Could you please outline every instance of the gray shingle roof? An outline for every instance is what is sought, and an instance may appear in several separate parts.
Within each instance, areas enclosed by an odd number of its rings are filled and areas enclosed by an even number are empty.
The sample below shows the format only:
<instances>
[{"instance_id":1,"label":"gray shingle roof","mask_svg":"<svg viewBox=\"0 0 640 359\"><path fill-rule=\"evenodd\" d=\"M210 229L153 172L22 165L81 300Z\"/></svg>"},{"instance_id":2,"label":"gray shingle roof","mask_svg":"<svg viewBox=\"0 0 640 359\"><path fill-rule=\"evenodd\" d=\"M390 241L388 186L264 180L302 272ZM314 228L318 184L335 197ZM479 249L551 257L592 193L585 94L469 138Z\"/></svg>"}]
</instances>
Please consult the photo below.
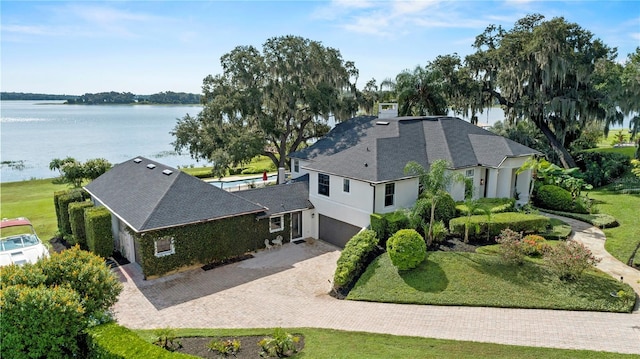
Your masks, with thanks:
<instances>
[{"instance_id":1,"label":"gray shingle roof","mask_svg":"<svg viewBox=\"0 0 640 359\"><path fill-rule=\"evenodd\" d=\"M314 208L309 199L309 188L308 181L301 181L299 182L289 183L261 188L247 190L234 192L239 196L259 205L266 207L268 209L264 215L268 216L279 213L283 213L306 209Z\"/></svg>"},{"instance_id":2,"label":"gray shingle roof","mask_svg":"<svg viewBox=\"0 0 640 359\"><path fill-rule=\"evenodd\" d=\"M383 182L406 177L403 170L407 162L416 161L428 170L430 164L439 159L446 159L454 169L476 166L498 167L505 158L540 154L537 151L483 129L458 118L433 116L431 117L402 117L379 119L372 117L357 117L339 124L323 138L309 147L291 154L290 158L297 158L309 161L308 169L371 182Z\"/></svg>"},{"instance_id":3,"label":"gray shingle roof","mask_svg":"<svg viewBox=\"0 0 640 359\"><path fill-rule=\"evenodd\" d=\"M95 198L107 207L117 216L138 232L142 232L223 218L243 214L264 212L265 208L178 170L142 157L137 157L141 160L138 164L135 159L130 160L117 165L104 174L87 185L85 189ZM163 171L172 171L168 176ZM152 170L147 165L156 166Z\"/></svg>"}]
</instances>

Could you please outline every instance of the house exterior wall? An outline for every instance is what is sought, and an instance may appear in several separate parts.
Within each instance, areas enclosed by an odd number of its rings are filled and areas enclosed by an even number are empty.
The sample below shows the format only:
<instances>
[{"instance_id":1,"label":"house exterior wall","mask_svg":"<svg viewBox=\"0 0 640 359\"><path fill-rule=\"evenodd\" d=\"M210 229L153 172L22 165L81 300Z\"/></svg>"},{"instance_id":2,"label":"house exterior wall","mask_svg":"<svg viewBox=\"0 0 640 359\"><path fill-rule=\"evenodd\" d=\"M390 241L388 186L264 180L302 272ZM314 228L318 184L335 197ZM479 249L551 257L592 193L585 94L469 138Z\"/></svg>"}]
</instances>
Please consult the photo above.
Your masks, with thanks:
<instances>
[{"instance_id":1,"label":"house exterior wall","mask_svg":"<svg viewBox=\"0 0 640 359\"><path fill-rule=\"evenodd\" d=\"M309 173L309 171L304 168L302 168L309 164L309 162L307 161L296 159L291 159L290 167L291 169L291 178L294 179ZM297 160L298 162L298 171L295 171L296 167L295 164Z\"/></svg>"},{"instance_id":2,"label":"house exterior wall","mask_svg":"<svg viewBox=\"0 0 640 359\"><path fill-rule=\"evenodd\" d=\"M347 193L343 191L343 183L344 177L329 175L329 196L322 195L318 193L318 172L310 172L309 181L309 199L314 206L316 212L363 228L369 224L369 216L373 207L373 187L367 183L349 178L350 186L350 191ZM317 229L318 215L315 215L315 224Z\"/></svg>"},{"instance_id":3,"label":"house exterior wall","mask_svg":"<svg viewBox=\"0 0 640 359\"><path fill-rule=\"evenodd\" d=\"M418 192L419 184L417 178L407 179L393 182L395 185L395 189L394 204L390 206L385 206L385 191L386 183L375 185L375 207L372 213L388 213L393 212L399 209L406 208L413 206L418 197ZM369 218L367 218L367 226L369 223Z\"/></svg>"}]
</instances>

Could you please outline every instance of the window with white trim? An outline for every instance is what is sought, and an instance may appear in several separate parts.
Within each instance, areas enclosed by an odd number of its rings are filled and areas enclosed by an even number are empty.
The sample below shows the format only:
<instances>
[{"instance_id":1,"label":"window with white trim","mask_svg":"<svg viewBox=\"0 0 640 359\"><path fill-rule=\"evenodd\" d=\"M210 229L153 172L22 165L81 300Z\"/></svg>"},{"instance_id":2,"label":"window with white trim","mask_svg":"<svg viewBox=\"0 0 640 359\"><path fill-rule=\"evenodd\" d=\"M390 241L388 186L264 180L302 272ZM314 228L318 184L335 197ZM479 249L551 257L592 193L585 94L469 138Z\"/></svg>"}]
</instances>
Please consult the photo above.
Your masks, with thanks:
<instances>
[{"instance_id":1,"label":"window with white trim","mask_svg":"<svg viewBox=\"0 0 640 359\"><path fill-rule=\"evenodd\" d=\"M465 177L469 178L473 178L474 176L474 169L467 169L465 173Z\"/></svg>"},{"instance_id":2,"label":"window with white trim","mask_svg":"<svg viewBox=\"0 0 640 359\"><path fill-rule=\"evenodd\" d=\"M318 175L318 194L323 195L328 197L329 195L330 178L329 175L320 173Z\"/></svg>"},{"instance_id":3,"label":"window with white trim","mask_svg":"<svg viewBox=\"0 0 640 359\"><path fill-rule=\"evenodd\" d=\"M270 231L271 233L280 231L284 230L284 220L282 215L278 216L276 216L270 217Z\"/></svg>"},{"instance_id":4,"label":"window with white trim","mask_svg":"<svg viewBox=\"0 0 640 359\"><path fill-rule=\"evenodd\" d=\"M299 160L297 159L292 160L294 161L294 172L298 173L299 171Z\"/></svg>"},{"instance_id":5,"label":"window with white trim","mask_svg":"<svg viewBox=\"0 0 640 359\"><path fill-rule=\"evenodd\" d=\"M393 206L394 202L395 188L395 183L389 183L385 185L385 206Z\"/></svg>"},{"instance_id":6,"label":"window with white trim","mask_svg":"<svg viewBox=\"0 0 640 359\"><path fill-rule=\"evenodd\" d=\"M343 192L345 192L349 193L350 191L350 180L348 179L343 179Z\"/></svg>"},{"instance_id":7,"label":"window with white trim","mask_svg":"<svg viewBox=\"0 0 640 359\"><path fill-rule=\"evenodd\" d=\"M154 241L155 255L156 257L160 257L170 255L175 253L174 237L165 236L167 237L159 238Z\"/></svg>"}]
</instances>

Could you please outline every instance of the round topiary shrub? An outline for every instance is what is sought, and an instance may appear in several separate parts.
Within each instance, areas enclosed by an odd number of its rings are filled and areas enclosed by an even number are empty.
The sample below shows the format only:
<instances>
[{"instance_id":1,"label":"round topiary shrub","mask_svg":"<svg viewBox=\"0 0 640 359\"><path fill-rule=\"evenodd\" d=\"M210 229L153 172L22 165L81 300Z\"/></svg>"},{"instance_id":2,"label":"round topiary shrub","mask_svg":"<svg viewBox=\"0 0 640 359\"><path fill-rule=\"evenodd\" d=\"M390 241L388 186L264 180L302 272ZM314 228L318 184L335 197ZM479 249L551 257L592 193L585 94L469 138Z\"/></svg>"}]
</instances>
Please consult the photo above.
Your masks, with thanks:
<instances>
[{"instance_id":1,"label":"round topiary shrub","mask_svg":"<svg viewBox=\"0 0 640 359\"><path fill-rule=\"evenodd\" d=\"M416 231L412 229L401 229L387 240L387 251L392 263L400 270L407 270L415 268L419 264L426 258L426 243L420 234Z\"/></svg>"},{"instance_id":2,"label":"round topiary shrub","mask_svg":"<svg viewBox=\"0 0 640 359\"><path fill-rule=\"evenodd\" d=\"M560 187L553 185L544 185L537 189L534 199L534 203L537 207L560 211L570 212L574 209L573 199L570 192Z\"/></svg>"},{"instance_id":3,"label":"round topiary shrub","mask_svg":"<svg viewBox=\"0 0 640 359\"><path fill-rule=\"evenodd\" d=\"M436 221L443 221L445 225L448 225L449 221L453 218L457 217L456 204L453 198L448 193L444 193L437 201L434 215ZM423 215L427 224L430 220L430 203L431 196L425 192L420 197L425 199L430 202Z\"/></svg>"}]
</instances>

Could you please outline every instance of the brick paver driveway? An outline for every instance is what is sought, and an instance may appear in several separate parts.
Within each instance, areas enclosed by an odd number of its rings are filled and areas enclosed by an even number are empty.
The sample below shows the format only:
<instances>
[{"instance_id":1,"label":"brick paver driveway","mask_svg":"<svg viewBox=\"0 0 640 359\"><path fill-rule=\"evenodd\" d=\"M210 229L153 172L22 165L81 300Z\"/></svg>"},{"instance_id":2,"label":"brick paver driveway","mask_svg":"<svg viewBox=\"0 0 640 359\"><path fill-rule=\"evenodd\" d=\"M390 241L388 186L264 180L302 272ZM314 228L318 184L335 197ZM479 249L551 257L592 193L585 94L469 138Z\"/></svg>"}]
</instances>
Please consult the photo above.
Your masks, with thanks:
<instances>
[{"instance_id":1,"label":"brick paver driveway","mask_svg":"<svg viewBox=\"0 0 640 359\"><path fill-rule=\"evenodd\" d=\"M132 328L188 327L192 328L305 327L330 328L334 329L520 345L593 350L640 354L640 315L606 313L443 306L403 305L337 300L328 295L336 261L339 256L339 249L317 240L314 244L287 244L279 248L258 252L254 258L208 271L198 269L148 281L142 280L140 269L134 263L119 268L125 289L115 307L117 319L120 324Z\"/></svg>"}]
</instances>

